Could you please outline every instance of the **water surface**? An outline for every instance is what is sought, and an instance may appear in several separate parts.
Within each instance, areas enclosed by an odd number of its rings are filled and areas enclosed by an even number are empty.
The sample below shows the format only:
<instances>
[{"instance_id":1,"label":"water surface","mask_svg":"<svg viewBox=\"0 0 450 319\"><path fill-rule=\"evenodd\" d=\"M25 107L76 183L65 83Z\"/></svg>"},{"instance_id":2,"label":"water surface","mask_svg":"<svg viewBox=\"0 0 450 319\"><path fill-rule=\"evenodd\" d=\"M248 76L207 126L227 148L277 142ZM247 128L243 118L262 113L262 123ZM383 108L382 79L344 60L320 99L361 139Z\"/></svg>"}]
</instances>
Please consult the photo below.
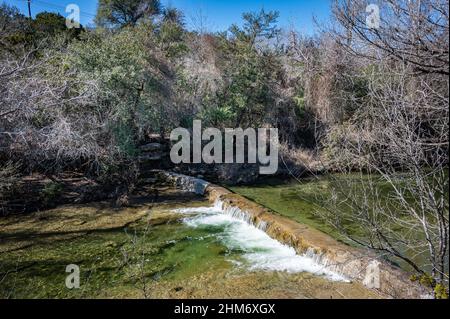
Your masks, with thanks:
<instances>
[{"instance_id":1,"label":"water surface","mask_svg":"<svg viewBox=\"0 0 450 319\"><path fill-rule=\"evenodd\" d=\"M294 250L272 239L261 230L232 215L227 214L203 200L190 200L180 196L183 200L156 204L141 204L132 208L114 209L107 203L62 207L25 216L8 217L0 220L0 297L7 298L341 298L378 298L377 294L356 283L347 282L344 278L315 263L310 259L296 254ZM80 289L70 290L65 287L66 267L70 264L80 265Z\"/></svg>"}]
</instances>

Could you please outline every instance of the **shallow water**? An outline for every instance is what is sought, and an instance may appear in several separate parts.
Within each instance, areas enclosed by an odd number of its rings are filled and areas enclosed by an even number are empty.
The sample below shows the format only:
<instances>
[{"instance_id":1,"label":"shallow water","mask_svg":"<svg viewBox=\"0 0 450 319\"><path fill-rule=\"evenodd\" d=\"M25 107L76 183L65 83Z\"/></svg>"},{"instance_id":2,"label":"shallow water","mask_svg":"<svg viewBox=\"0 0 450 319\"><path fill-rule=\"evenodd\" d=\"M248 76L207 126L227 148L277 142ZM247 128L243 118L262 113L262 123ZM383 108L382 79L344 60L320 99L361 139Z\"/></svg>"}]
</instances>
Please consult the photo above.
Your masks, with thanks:
<instances>
[{"instance_id":1,"label":"shallow water","mask_svg":"<svg viewBox=\"0 0 450 319\"><path fill-rule=\"evenodd\" d=\"M346 282L344 278L321 267L308 258L296 255L294 250L272 239L261 230L234 216L224 213L219 206L211 207L206 201L183 201L168 204L146 205L127 209L113 210L106 204L97 204L78 206L69 206L25 216L0 220L0 297L5 298L234 298L378 298L377 294L355 283ZM70 264L80 265L80 289L70 290L65 287L66 267Z\"/></svg>"},{"instance_id":2,"label":"shallow water","mask_svg":"<svg viewBox=\"0 0 450 319\"><path fill-rule=\"evenodd\" d=\"M364 192L368 186L362 183L370 180L370 184L378 191L372 195L378 194L381 200L375 204L395 212L395 195L391 185L378 175L362 175L354 174L347 175L333 175L314 178L290 179L270 178L261 181L255 185L230 187L232 191L276 212L280 215L319 230L348 245L356 246L356 244L343 236L335 229L321 219L317 213L327 208L338 212L351 212L351 206L346 205L348 195L361 204L364 200L371 200L371 196L365 197ZM396 248L425 269L431 270L429 263L429 254L426 249L412 250L398 244ZM358 223L348 219L345 224L346 230L356 238L366 236L366 230ZM411 266L398 258L385 255L379 256L386 259L409 272L415 273ZM341 207L330 206L330 199L334 196L339 196L342 203ZM398 185L409 181L408 176L399 174L396 178ZM410 232L409 228L403 229L397 226L396 231Z\"/></svg>"},{"instance_id":3,"label":"shallow water","mask_svg":"<svg viewBox=\"0 0 450 319\"><path fill-rule=\"evenodd\" d=\"M235 264L243 264L239 260L244 260L244 265L250 270L278 271L292 273L299 273L306 272L325 277L330 280L339 281L346 281L345 277L333 272L318 264L308 257L298 255L294 249L283 244L271 238L262 230L252 225L250 225L245 221L225 213L221 208L216 206L214 207L203 207L195 209L182 209L177 211L184 213L199 213L194 217L189 217L184 219L184 223L190 227L206 230L213 230L214 237L231 251L240 252L238 259L234 260Z\"/></svg>"}]
</instances>

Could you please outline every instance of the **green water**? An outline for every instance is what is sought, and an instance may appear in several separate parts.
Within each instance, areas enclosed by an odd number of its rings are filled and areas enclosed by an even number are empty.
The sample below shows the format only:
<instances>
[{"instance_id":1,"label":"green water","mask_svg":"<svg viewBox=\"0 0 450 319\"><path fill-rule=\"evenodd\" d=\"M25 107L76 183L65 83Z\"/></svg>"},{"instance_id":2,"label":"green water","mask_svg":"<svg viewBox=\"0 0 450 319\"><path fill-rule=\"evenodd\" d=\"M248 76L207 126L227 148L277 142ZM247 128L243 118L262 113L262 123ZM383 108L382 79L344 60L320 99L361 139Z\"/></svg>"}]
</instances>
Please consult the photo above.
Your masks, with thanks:
<instances>
[{"instance_id":1,"label":"green water","mask_svg":"<svg viewBox=\"0 0 450 319\"><path fill-rule=\"evenodd\" d=\"M174 214L173 209L209 206L209 202L185 200L181 198L172 203L145 204L129 209L112 209L107 204L97 205L70 206L25 216L0 219L0 298L227 298L375 298L379 296L356 283L336 282L309 272L287 273L279 270L249 269L246 264L248 253L256 253L255 257L263 262L274 261L257 255L267 248L245 245L254 239L252 231L242 226L231 228L227 222L215 221L203 222L199 227L193 227L184 221L185 215ZM350 179L359 179L356 176L308 179L300 181L268 179L249 187L232 187L233 191L271 209L276 213L325 232L337 239L349 243L339 233L322 221L316 212L328 204L333 189L348 190L348 194L358 197L358 184L352 184L352 189L346 188ZM69 263L80 266L80 289L67 289L65 285L66 267ZM376 182L378 191L389 201L391 188L379 178ZM361 230L359 225L348 224L348 228L357 235ZM236 241L229 236L246 234ZM287 262L298 262L287 255ZM267 247L272 249L277 246L267 242ZM171 192L171 198L177 198L176 193Z\"/></svg>"},{"instance_id":2,"label":"green water","mask_svg":"<svg viewBox=\"0 0 450 319\"><path fill-rule=\"evenodd\" d=\"M260 181L256 184L251 186L246 186L230 187L232 191L241 195L270 209L279 214L294 220L300 223L305 224L328 234L338 240L352 244L340 235L334 228L326 224L319 216L317 212L322 210L326 203L330 198L332 189L338 187L341 181L337 175L333 179L323 178L310 178L299 180L288 179L284 180L276 178L266 179ZM358 231L358 225L349 225L355 233Z\"/></svg>"},{"instance_id":3,"label":"green water","mask_svg":"<svg viewBox=\"0 0 450 319\"><path fill-rule=\"evenodd\" d=\"M310 226L321 231L346 244L356 246L354 242L344 236L320 217L320 213L326 209L340 213L351 214L354 208L346 203L350 197L358 202L368 199L367 206L374 205L370 196L377 194L376 204L396 212L396 200L392 186L379 176L373 176L354 174L352 175L334 175L315 178L298 179L289 179L269 178L259 181L256 185L248 186L231 187L231 190L274 211L280 215ZM406 256L420 265L428 264L428 255L427 251L418 252L403 248L400 244L397 249L404 252ZM365 231L358 222L353 222L351 218L346 218L345 228L352 236L364 238ZM383 256L408 271L412 271L411 267L399 258ZM397 186L411 182L406 175L399 174L395 179ZM339 201L329 201L334 193L343 204L338 205ZM410 230L397 227L392 229L398 232L406 232ZM417 233L413 235L420 239L421 234ZM362 190L370 184L371 189ZM366 198L364 193L369 194Z\"/></svg>"},{"instance_id":4,"label":"green water","mask_svg":"<svg viewBox=\"0 0 450 319\"><path fill-rule=\"evenodd\" d=\"M311 267L311 263L290 252L290 248L283 248L261 231L229 216L215 213L192 214L173 212L177 208L208 206L208 202L180 202L175 204L147 205L125 209L112 209L105 205L69 206L25 216L7 218L0 220L0 298L224 298L379 298L376 293L368 290L361 285L340 280L331 280L323 275L305 271L288 272L283 270L250 268L249 256L263 262L275 262L275 266L283 268L278 255L285 259L288 267ZM80 273L80 289L70 289L66 288L66 265L79 265ZM190 224L184 219L197 220L196 224Z\"/></svg>"},{"instance_id":5,"label":"green water","mask_svg":"<svg viewBox=\"0 0 450 319\"><path fill-rule=\"evenodd\" d=\"M165 280L176 280L211 270L230 269L232 265L228 260L231 253L213 237L215 229L194 229L179 223L166 224L148 228L144 222L139 222L133 227L111 231L94 232L75 239L57 241L35 246L29 249L2 253L0 259L1 272L3 276L10 271L1 284L2 297L19 298L23 297L44 298L62 298L107 297L110 289L120 287L119 290L140 289L143 273L148 284L154 281ZM79 265L81 272L81 285L84 289L74 290L65 289L65 267L70 264Z\"/></svg>"}]
</instances>

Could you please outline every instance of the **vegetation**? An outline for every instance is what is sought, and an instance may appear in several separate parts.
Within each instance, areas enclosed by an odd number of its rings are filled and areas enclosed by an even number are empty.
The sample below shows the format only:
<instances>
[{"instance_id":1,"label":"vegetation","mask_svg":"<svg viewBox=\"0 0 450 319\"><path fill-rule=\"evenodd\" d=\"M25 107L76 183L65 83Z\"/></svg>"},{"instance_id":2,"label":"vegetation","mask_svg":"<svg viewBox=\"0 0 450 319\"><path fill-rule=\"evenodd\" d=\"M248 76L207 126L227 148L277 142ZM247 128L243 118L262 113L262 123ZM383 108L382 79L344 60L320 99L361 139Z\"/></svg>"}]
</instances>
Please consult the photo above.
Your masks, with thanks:
<instances>
[{"instance_id":1,"label":"vegetation","mask_svg":"<svg viewBox=\"0 0 450 319\"><path fill-rule=\"evenodd\" d=\"M449 204L448 200L449 44L448 0L379 0L381 19L379 27L369 27L366 20L368 0L337 0L333 2L333 20L330 27L313 37L307 37L293 30L280 30L277 25L278 13L264 11L244 13L242 26L232 25L228 31L215 33L199 30L187 30L182 12L174 8L163 8L159 0L100 0L96 20L97 27L92 29L66 29L63 16L47 12L38 14L35 19L26 18L15 8L4 4L0 6L0 178L0 192L10 192L17 175L36 172L51 176L75 170L100 182L114 179L128 191L132 188L139 174L140 145L147 143L150 135L158 134L163 136L178 126L190 128L193 119L201 119L208 125L218 127L274 127L279 128L283 165L297 179L305 172L339 172L345 175L359 173L359 187L357 195L353 177L341 185L317 213L333 230L357 244L400 259L409 264L419 278L426 278L438 297L448 296L448 276ZM367 174L381 178L392 189L387 202ZM426 264L418 264L402 252L409 250L429 256ZM350 226L356 219L364 231L355 236ZM42 194L48 197L57 196L58 187L51 186Z\"/></svg>"}]
</instances>

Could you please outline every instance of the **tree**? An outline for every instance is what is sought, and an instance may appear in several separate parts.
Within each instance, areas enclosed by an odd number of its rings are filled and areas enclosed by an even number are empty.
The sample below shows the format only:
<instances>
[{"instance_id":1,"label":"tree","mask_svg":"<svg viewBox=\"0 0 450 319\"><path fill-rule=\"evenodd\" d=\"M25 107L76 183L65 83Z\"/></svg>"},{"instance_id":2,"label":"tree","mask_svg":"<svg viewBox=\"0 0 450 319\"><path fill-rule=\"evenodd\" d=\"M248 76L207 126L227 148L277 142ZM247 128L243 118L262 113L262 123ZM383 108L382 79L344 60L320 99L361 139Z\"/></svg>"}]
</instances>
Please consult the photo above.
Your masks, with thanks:
<instances>
[{"instance_id":1,"label":"tree","mask_svg":"<svg viewBox=\"0 0 450 319\"><path fill-rule=\"evenodd\" d=\"M12 7L4 3L0 5L0 55L3 51L7 51L11 52L15 50L17 46L25 44L31 42L32 35L32 31L30 21L23 15L20 12L16 7Z\"/></svg>"},{"instance_id":2,"label":"tree","mask_svg":"<svg viewBox=\"0 0 450 319\"><path fill-rule=\"evenodd\" d=\"M45 12L37 14L33 22L33 25L36 31L41 33L48 34L53 34L67 30L66 24L66 20L64 17L57 13Z\"/></svg>"},{"instance_id":3,"label":"tree","mask_svg":"<svg viewBox=\"0 0 450 319\"><path fill-rule=\"evenodd\" d=\"M68 42L78 37L83 31L83 27L68 29L66 25L66 19L61 15L57 13L47 12L42 12L36 15L35 19L29 19L20 14L17 8L8 6L4 4L0 8L0 51L7 51L11 53L23 54L35 46L39 46L41 50L50 47L56 43L55 39L60 38Z\"/></svg>"},{"instance_id":4,"label":"tree","mask_svg":"<svg viewBox=\"0 0 450 319\"><path fill-rule=\"evenodd\" d=\"M83 27L77 28L73 28L69 29L66 25L66 18L58 13L44 12L37 14L32 22L33 34L34 41L37 42L44 40L50 42L47 46L51 46L51 42L56 38L54 37L64 37L66 41L70 41L78 37L83 31ZM47 40L51 39L51 41Z\"/></svg>"},{"instance_id":5,"label":"tree","mask_svg":"<svg viewBox=\"0 0 450 319\"><path fill-rule=\"evenodd\" d=\"M163 18L163 22L169 22L178 25L182 27L184 26L184 16L183 12L182 12L176 8L172 7L167 7L169 8L165 8L162 12Z\"/></svg>"},{"instance_id":6,"label":"tree","mask_svg":"<svg viewBox=\"0 0 450 319\"><path fill-rule=\"evenodd\" d=\"M91 34L81 42L74 43L69 49L65 63L69 64L76 71L74 75L81 83L85 80L93 81L97 87L95 100L88 101L89 108L84 107L84 114L90 109L101 114L101 121L108 127L108 134L113 140L117 148L122 155L131 158L136 155L136 150L139 141L145 132L152 131L158 131L161 126L168 126L169 117L161 113L168 102L167 94L168 90L164 75L158 70L165 67L157 57L160 53L155 47L155 39L148 36L148 26L139 26L132 29L125 29L115 33L107 31L100 31ZM83 91L82 85L79 89Z\"/></svg>"},{"instance_id":7,"label":"tree","mask_svg":"<svg viewBox=\"0 0 450 319\"><path fill-rule=\"evenodd\" d=\"M392 69L392 65L374 74L369 91L370 101L344 126L338 128L338 139L340 162L338 170L347 176L334 191L334 195L326 206L327 210L319 214L349 239L382 255L386 255L404 263L415 273L418 280L434 289L436 298L448 296L448 248L449 234L448 125L449 119L448 98L430 86L425 79L411 79L406 76L411 70ZM358 234L354 232L355 221L359 228Z\"/></svg>"},{"instance_id":8,"label":"tree","mask_svg":"<svg viewBox=\"0 0 450 319\"><path fill-rule=\"evenodd\" d=\"M358 93L356 89L352 89L352 95L341 95L346 104L358 106L349 118L331 127L324 141L325 151L333 169L343 173L347 176L333 191L333 195L323 210L317 213L354 243L406 264L415 274L414 278L434 289L435 298L448 298L449 219L448 174L449 129L448 26L448 1L435 0L413 1L386 1L387 5L381 7L381 20L379 28L371 28L366 24L365 13L367 1L336 1L334 14L339 24L331 31L336 44L348 52L358 67L353 73L354 77L364 77L365 83L361 95L363 103L355 98ZM355 231L354 224L359 225Z\"/></svg>"},{"instance_id":9,"label":"tree","mask_svg":"<svg viewBox=\"0 0 450 319\"><path fill-rule=\"evenodd\" d=\"M421 74L434 73L449 76L449 26L448 22L449 12L448 0L396 0L376 1L380 13L379 27L370 27L367 23L366 7L374 1L360 0L355 1L341 0L335 0L333 11L336 19L340 26L334 33L340 43L356 54L372 59L377 59L375 52L388 56L398 61L414 66L413 71Z\"/></svg>"},{"instance_id":10,"label":"tree","mask_svg":"<svg viewBox=\"0 0 450 319\"><path fill-rule=\"evenodd\" d=\"M220 57L225 85L215 96L214 106L206 108L205 115L218 125L229 125L233 127L270 124L287 131L294 127L295 115L291 98L281 94L284 81L284 72L282 66L281 53L276 44L272 46L269 42L277 37L280 31L276 25L278 12L267 12L263 10L259 12L247 13L243 14L244 24L242 28L234 25L229 30L230 34L224 33L220 35ZM289 135L281 133L285 136Z\"/></svg>"},{"instance_id":11,"label":"tree","mask_svg":"<svg viewBox=\"0 0 450 319\"><path fill-rule=\"evenodd\" d=\"M100 0L98 6L97 14L95 20L98 25L106 27L121 28L128 26L135 26L140 21L154 17L162 12L162 7L159 0Z\"/></svg>"},{"instance_id":12,"label":"tree","mask_svg":"<svg viewBox=\"0 0 450 319\"><path fill-rule=\"evenodd\" d=\"M187 48L185 41L184 16L182 12L175 8L167 8L163 10L161 23L158 26L157 34L160 45L162 49L166 54L170 58L179 57L182 53L186 52Z\"/></svg>"},{"instance_id":13,"label":"tree","mask_svg":"<svg viewBox=\"0 0 450 319\"><path fill-rule=\"evenodd\" d=\"M263 9L258 12L249 12L243 14L244 24L242 29L235 25L234 25L229 29L234 36L242 41L248 42L252 47L256 45L261 40L270 40L276 38L280 34L281 30L276 26L279 15L279 12L275 11L271 11L267 12Z\"/></svg>"}]
</instances>

